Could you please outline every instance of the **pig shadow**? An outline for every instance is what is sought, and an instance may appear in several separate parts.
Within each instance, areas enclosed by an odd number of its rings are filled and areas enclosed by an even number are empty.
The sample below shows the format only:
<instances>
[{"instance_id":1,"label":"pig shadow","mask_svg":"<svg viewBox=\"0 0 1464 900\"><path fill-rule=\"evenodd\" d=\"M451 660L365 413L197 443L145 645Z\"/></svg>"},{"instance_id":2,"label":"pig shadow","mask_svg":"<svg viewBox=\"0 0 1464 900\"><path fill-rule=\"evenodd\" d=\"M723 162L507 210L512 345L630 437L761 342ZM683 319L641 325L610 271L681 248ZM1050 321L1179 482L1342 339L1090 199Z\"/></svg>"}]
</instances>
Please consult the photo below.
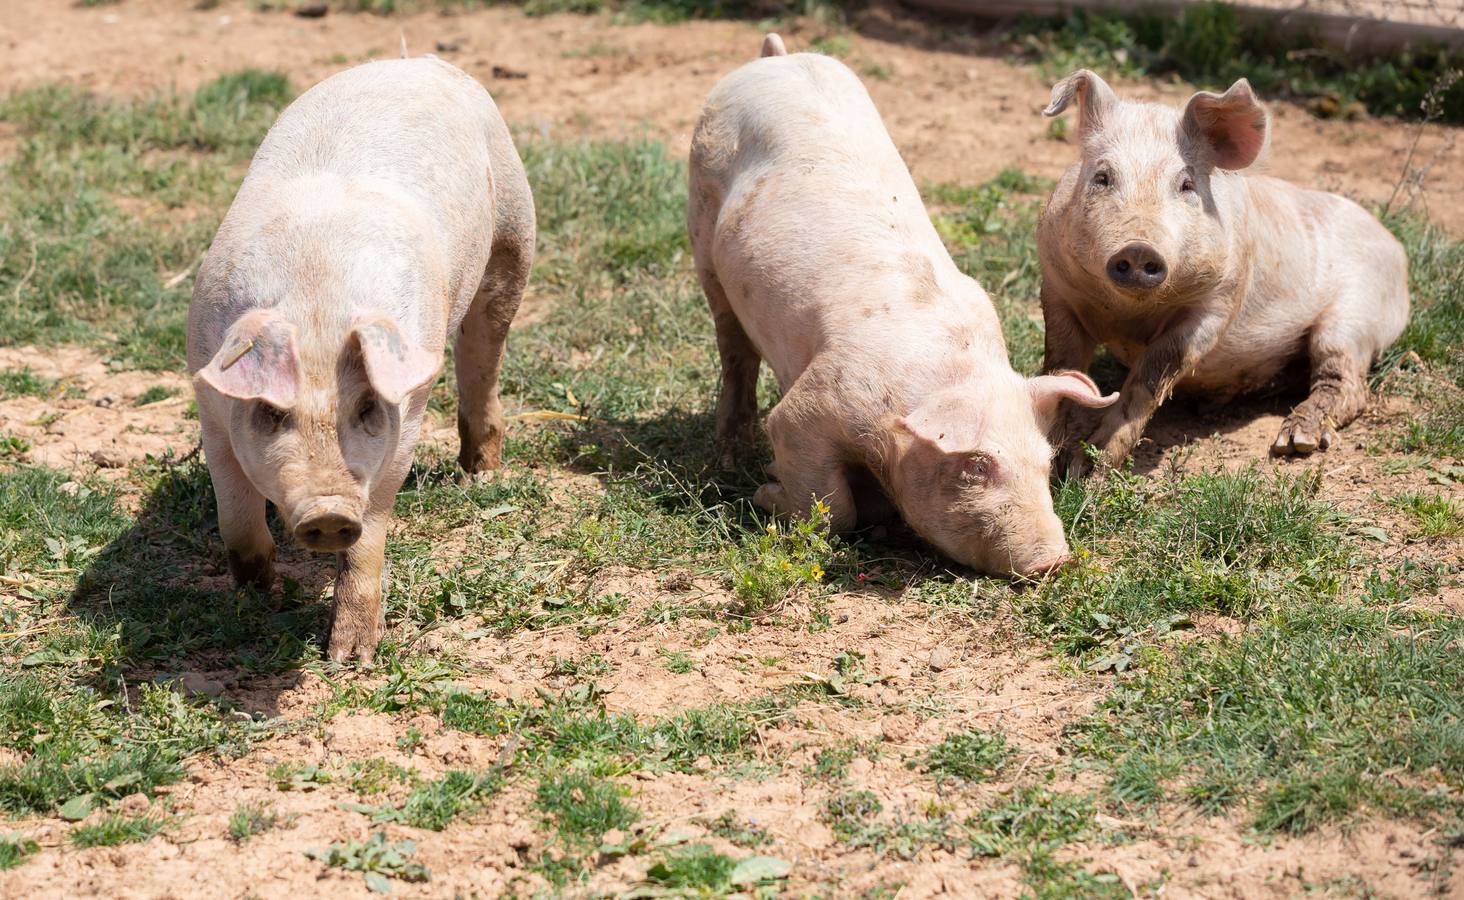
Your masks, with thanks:
<instances>
[{"instance_id":1,"label":"pig shadow","mask_svg":"<svg viewBox=\"0 0 1464 900\"><path fill-rule=\"evenodd\" d=\"M122 676L130 683L166 682L193 671L220 682L227 690L225 703L237 702L250 712L278 715L279 695L299 684L304 663L318 658L328 627L328 606L313 600L332 579L334 560L312 558L276 537L280 547L277 567L282 585L269 594L235 590L227 570L207 466L198 459L165 466L130 527L101 550L88 565L67 601L67 611L105 634L116 634Z\"/></svg>"},{"instance_id":2,"label":"pig shadow","mask_svg":"<svg viewBox=\"0 0 1464 900\"><path fill-rule=\"evenodd\" d=\"M1285 367L1267 387L1223 402L1203 395L1180 392L1169 398L1158 410L1145 429L1144 437L1132 454L1132 468L1136 473L1149 474L1162 467L1171 451L1217 436L1226 437L1251 431L1258 420L1269 417L1284 417L1307 396L1309 365L1299 360ZM1101 350L1089 372L1103 392L1120 391L1128 371L1106 351ZM1240 451L1259 463L1270 460L1270 446L1277 433L1267 430L1260 434L1247 434L1240 441Z\"/></svg>"},{"instance_id":3,"label":"pig shadow","mask_svg":"<svg viewBox=\"0 0 1464 900\"><path fill-rule=\"evenodd\" d=\"M1143 440L1133 453L1133 471L1146 475L1162 467L1171 451L1217 436L1231 436L1247 431L1240 449L1259 463L1274 459L1270 454L1270 446L1276 435L1272 429L1258 435L1251 429L1259 419L1278 416L1285 417L1306 395L1304 390L1295 390L1243 396L1222 404L1200 396L1180 395L1173 397L1161 407L1149 424Z\"/></svg>"},{"instance_id":4,"label":"pig shadow","mask_svg":"<svg viewBox=\"0 0 1464 900\"><path fill-rule=\"evenodd\" d=\"M764 430L767 407L761 411L755 445L744 448L729 467L723 464L721 448L715 438L714 410L677 408L653 417L595 420L577 429L566 445L578 448L574 455L562 461L571 469L621 484L631 484L668 515L693 516L715 509L724 515L735 537L757 535L769 521L769 515L751 503L757 487L774 479L767 471L773 455ZM855 566L892 573L901 583L936 574L976 574L937 551L906 525L871 475L850 472L856 507L860 512L859 527L841 538L853 553L847 559L851 579ZM840 586L847 591L861 590L858 582Z\"/></svg>"}]
</instances>

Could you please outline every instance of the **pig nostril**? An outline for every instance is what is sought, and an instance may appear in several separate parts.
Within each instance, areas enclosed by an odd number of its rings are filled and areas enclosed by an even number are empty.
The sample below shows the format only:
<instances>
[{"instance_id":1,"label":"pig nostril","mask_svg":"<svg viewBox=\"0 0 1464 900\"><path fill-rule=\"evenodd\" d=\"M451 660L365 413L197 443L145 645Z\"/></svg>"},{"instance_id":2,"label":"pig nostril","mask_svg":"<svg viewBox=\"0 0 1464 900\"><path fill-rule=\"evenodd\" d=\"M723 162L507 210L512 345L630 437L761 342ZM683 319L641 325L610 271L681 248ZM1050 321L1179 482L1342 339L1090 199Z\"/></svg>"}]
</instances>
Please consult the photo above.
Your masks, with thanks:
<instances>
[{"instance_id":1,"label":"pig nostril","mask_svg":"<svg viewBox=\"0 0 1464 900\"><path fill-rule=\"evenodd\" d=\"M353 545L362 535L362 525L353 517L335 513L329 513L324 515L315 516L299 525L295 532L297 539L308 548L320 552L341 551Z\"/></svg>"},{"instance_id":2,"label":"pig nostril","mask_svg":"<svg viewBox=\"0 0 1464 900\"><path fill-rule=\"evenodd\" d=\"M1111 281L1121 288L1147 291L1156 288L1166 280L1167 272L1165 261L1155 248L1145 242L1135 242L1125 246L1112 256L1107 265L1107 273Z\"/></svg>"}]
</instances>

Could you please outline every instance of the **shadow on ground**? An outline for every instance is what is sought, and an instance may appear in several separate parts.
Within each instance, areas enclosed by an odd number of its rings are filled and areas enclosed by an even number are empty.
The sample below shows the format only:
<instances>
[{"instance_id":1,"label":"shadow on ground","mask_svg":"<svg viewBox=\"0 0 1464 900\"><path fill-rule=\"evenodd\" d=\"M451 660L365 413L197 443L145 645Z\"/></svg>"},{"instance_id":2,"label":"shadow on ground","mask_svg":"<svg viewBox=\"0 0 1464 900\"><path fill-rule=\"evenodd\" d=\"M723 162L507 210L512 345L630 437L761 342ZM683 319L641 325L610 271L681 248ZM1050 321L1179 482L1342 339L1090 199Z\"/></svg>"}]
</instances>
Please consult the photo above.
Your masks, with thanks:
<instances>
[{"instance_id":1,"label":"shadow on ground","mask_svg":"<svg viewBox=\"0 0 1464 900\"><path fill-rule=\"evenodd\" d=\"M316 600L331 577L330 560L318 561L282 543L278 565L283 584L269 595L234 590L227 573L208 471L201 460L166 467L131 526L108 544L91 562L68 601L68 611L104 632L116 632L120 638L125 678L131 682L169 679L193 671L244 689L252 711L276 715L278 695L299 683L301 664L317 657L326 635L328 608Z\"/></svg>"}]
</instances>

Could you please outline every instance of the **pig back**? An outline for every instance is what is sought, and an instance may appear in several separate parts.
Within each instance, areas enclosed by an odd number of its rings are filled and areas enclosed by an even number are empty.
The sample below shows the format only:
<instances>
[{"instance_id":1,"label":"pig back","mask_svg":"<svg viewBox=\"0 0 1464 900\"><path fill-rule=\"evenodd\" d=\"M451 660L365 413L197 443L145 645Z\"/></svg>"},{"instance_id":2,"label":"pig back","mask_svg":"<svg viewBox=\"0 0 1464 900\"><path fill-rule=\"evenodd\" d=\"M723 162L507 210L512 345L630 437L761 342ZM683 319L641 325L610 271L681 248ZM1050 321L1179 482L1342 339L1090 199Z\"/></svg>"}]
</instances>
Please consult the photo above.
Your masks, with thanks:
<instances>
[{"instance_id":1,"label":"pig back","mask_svg":"<svg viewBox=\"0 0 1464 900\"><path fill-rule=\"evenodd\" d=\"M304 186L339 183L378 198L355 214L361 225L379 217L384 235L408 226L443 253L452 308L446 315L451 324L459 321L478 284L494 238L496 169L511 168L510 179L522 182L522 173L504 123L486 89L464 73L441 60L422 58L372 62L334 75L304 93L283 112L258 149L234 206L248 204L255 193L267 205L298 195L302 204L311 203L307 190L293 191L290 183ZM494 160L494 144L506 145L511 161Z\"/></svg>"},{"instance_id":2,"label":"pig back","mask_svg":"<svg viewBox=\"0 0 1464 900\"><path fill-rule=\"evenodd\" d=\"M928 347L924 329L938 306L958 320L981 313L950 299L957 281L966 279L955 268L933 228L908 171L859 80L838 61L810 54L759 59L730 74L712 93L692 146L692 202L717 210L709 254L712 266L747 334L786 390L824 346L875 344L884 349Z\"/></svg>"}]
</instances>

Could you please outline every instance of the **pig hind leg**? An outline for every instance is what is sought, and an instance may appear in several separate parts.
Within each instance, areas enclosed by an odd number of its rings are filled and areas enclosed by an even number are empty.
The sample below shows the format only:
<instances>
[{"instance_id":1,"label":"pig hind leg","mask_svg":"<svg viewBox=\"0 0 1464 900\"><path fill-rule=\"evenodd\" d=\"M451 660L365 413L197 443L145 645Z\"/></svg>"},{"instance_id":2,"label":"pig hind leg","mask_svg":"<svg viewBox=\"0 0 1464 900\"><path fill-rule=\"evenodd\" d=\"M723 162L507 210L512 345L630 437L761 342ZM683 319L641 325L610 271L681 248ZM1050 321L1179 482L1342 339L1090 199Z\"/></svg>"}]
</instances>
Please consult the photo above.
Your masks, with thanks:
<instances>
[{"instance_id":1,"label":"pig hind leg","mask_svg":"<svg viewBox=\"0 0 1464 900\"><path fill-rule=\"evenodd\" d=\"M504 420L499 395L499 382L507 336L511 322L520 304L532 259L532 245L525 246L519 241L507 241L494 247L478 291L462 323L455 353L455 368L459 394L458 427L460 442L459 462L465 472L472 475L495 469L501 462L504 433Z\"/></svg>"},{"instance_id":2,"label":"pig hind leg","mask_svg":"<svg viewBox=\"0 0 1464 900\"><path fill-rule=\"evenodd\" d=\"M1324 323L1312 331L1309 339L1310 395L1294 408L1283 424L1271 450L1274 455L1308 454L1328 448L1335 438L1335 430L1346 426L1366 408L1370 395L1367 378L1373 355L1370 342L1341 326Z\"/></svg>"},{"instance_id":3,"label":"pig hind leg","mask_svg":"<svg viewBox=\"0 0 1464 900\"><path fill-rule=\"evenodd\" d=\"M700 269L700 278L713 316L719 355L722 367L721 390L716 415L716 436L723 449L722 464L729 468L735 464L737 453L752 445L757 416L756 388L760 364L760 356L736 316L716 275L705 269Z\"/></svg>"},{"instance_id":4,"label":"pig hind leg","mask_svg":"<svg viewBox=\"0 0 1464 900\"><path fill-rule=\"evenodd\" d=\"M215 493L220 532L226 550L229 569L237 585L270 590L274 577L275 545L266 521L266 499L254 487L238 463L224 431L206 419L202 428L202 442Z\"/></svg>"}]
</instances>

